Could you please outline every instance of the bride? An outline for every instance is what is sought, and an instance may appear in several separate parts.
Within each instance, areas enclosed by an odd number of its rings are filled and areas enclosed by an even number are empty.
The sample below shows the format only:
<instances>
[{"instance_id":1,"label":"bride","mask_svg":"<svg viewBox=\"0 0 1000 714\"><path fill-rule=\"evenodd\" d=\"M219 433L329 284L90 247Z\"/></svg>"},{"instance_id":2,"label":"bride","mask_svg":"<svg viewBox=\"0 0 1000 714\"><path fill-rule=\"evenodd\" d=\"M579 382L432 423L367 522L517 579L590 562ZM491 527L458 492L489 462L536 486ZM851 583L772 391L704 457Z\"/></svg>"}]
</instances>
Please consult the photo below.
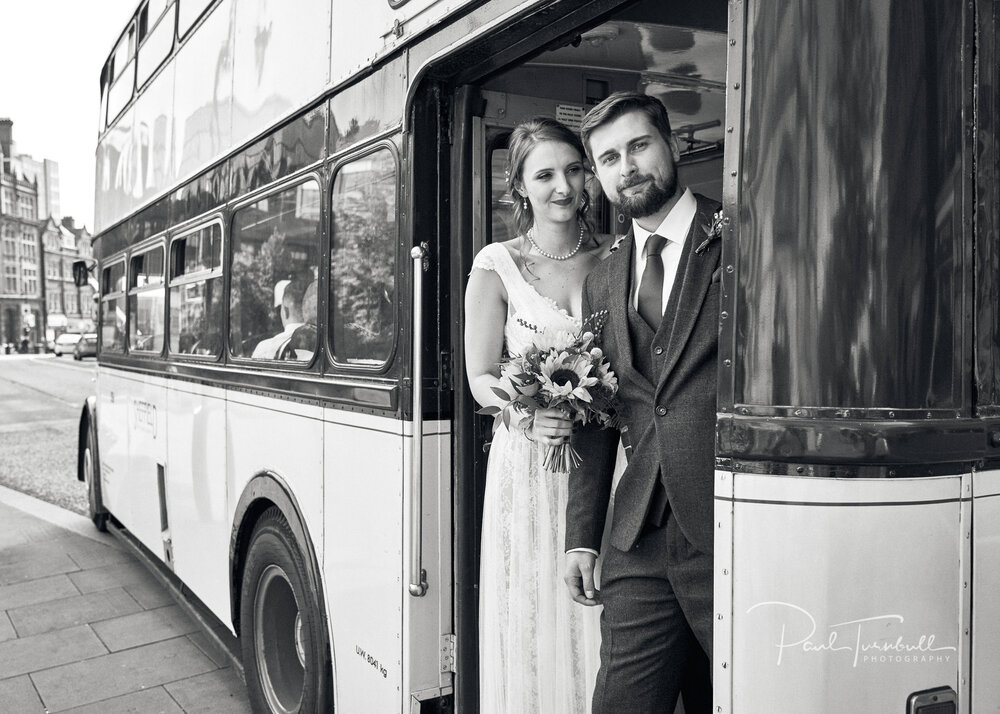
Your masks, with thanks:
<instances>
[{"instance_id":1,"label":"bride","mask_svg":"<svg viewBox=\"0 0 1000 714\"><path fill-rule=\"evenodd\" d=\"M540 446L568 441L569 430L557 410L540 410L532 430L499 427L493 438L487 469L481 552L480 589L480 711L501 713L576 714L588 712L599 662L599 608L582 607L571 600L562 581L567 475L545 471L541 464ZM555 120L540 118L520 124L511 134L508 150L508 187L514 200L514 219L519 235L511 240L486 246L475 258L466 293L466 367L473 396L481 406L505 404L491 389L514 393L497 365L505 355L522 354L538 329L577 332L581 327L582 288L585 277L606 252L607 236L594 236L587 217L589 202L583 145L571 130Z\"/></svg>"}]
</instances>

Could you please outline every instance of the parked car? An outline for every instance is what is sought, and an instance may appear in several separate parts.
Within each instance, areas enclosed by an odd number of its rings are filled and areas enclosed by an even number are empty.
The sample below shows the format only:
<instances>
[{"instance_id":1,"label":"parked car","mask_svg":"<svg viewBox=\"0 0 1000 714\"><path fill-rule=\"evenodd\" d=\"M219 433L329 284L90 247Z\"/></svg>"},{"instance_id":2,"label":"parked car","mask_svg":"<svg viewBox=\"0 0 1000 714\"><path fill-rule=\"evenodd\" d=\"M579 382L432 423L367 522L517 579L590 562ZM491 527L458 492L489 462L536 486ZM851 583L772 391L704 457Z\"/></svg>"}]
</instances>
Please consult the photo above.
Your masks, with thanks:
<instances>
[{"instance_id":1,"label":"parked car","mask_svg":"<svg viewBox=\"0 0 1000 714\"><path fill-rule=\"evenodd\" d=\"M83 335L77 343L73 351L74 359L79 360L86 356L92 356L96 357L97 353L97 333L89 333Z\"/></svg>"},{"instance_id":2,"label":"parked car","mask_svg":"<svg viewBox=\"0 0 1000 714\"><path fill-rule=\"evenodd\" d=\"M55 339L52 350L56 356L60 356L73 352L76 345L81 338L81 334L68 332L60 335Z\"/></svg>"}]
</instances>

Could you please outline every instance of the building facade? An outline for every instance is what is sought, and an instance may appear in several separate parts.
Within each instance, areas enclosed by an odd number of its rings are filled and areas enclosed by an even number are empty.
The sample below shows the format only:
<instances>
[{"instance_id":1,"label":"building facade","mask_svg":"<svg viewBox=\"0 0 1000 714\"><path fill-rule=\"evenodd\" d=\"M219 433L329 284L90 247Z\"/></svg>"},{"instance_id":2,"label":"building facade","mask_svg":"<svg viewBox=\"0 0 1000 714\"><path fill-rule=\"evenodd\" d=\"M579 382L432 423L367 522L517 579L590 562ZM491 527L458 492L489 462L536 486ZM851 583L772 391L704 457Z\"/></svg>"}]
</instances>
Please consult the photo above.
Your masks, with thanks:
<instances>
[{"instance_id":1,"label":"building facade","mask_svg":"<svg viewBox=\"0 0 1000 714\"><path fill-rule=\"evenodd\" d=\"M96 329L94 291L89 284L78 288L74 282L72 266L76 260L91 258L91 237L86 228L76 228L72 217L65 217L59 222L50 217L43 222L41 231L43 252L45 309L45 338L51 340L65 332L89 332Z\"/></svg>"},{"instance_id":2,"label":"building facade","mask_svg":"<svg viewBox=\"0 0 1000 714\"><path fill-rule=\"evenodd\" d=\"M29 156L17 154L13 138L13 122L9 119L0 119L0 345L7 351L12 349L33 350L44 344L49 329L46 322L47 306L45 267L42 234L48 229L59 235L58 245L68 244L68 239L62 238L63 225L48 217L59 215L58 163L47 159L39 161ZM88 252L90 243L88 234L85 241ZM81 314L78 305L75 314ZM60 248L60 260L64 251ZM68 232L75 236L71 227ZM69 278L72 283L71 268Z\"/></svg>"}]
</instances>

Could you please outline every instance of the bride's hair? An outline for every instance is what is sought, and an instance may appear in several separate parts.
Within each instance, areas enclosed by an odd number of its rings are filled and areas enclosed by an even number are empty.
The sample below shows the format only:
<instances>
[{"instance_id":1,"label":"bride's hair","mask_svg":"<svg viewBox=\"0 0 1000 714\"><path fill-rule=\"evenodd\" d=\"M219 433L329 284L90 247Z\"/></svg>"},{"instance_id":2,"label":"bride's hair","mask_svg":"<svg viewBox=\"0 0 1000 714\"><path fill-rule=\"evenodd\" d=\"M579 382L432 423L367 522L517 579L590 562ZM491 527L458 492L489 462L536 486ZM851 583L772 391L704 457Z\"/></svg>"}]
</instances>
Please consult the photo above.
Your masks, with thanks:
<instances>
[{"instance_id":1,"label":"bride's hair","mask_svg":"<svg viewBox=\"0 0 1000 714\"><path fill-rule=\"evenodd\" d=\"M537 117L518 124L511 133L508 143L506 182L513 201L513 211L514 225L518 235L525 235L534 222L531 206L526 197L517 190L516 185L523 183L523 169L526 159L536 145L549 141L564 143L572 147L579 153L581 161L586 165L587 155L580 139L576 133L560 122L547 117ZM593 233L594 228L590 213L590 197L585 187L577 212L579 219L588 233Z\"/></svg>"}]
</instances>

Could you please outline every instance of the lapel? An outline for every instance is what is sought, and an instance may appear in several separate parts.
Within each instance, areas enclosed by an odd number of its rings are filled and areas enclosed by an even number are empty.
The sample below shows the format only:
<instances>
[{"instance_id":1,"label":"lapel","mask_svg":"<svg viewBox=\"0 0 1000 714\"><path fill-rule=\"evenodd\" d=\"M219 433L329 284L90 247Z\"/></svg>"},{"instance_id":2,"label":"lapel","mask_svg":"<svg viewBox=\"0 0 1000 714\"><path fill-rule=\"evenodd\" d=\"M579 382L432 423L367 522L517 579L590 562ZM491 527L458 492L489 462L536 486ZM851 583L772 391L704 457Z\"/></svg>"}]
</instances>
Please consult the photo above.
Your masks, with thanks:
<instances>
[{"instance_id":1,"label":"lapel","mask_svg":"<svg viewBox=\"0 0 1000 714\"><path fill-rule=\"evenodd\" d=\"M608 259L607 286L609 297L609 314L608 325L611 329L610 337L618 347L620 359L613 363L612 368L617 372L620 379L626 379L640 386L647 391L653 392L653 385L634 367L634 350L631 339L628 322L630 290L633 279L633 255L635 246L633 233L631 228L618 248Z\"/></svg>"},{"instance_id":2,"label":"lapel","mask_svg":"<svg viewBox=\"0 0 1000 714\"><path fill-rule=\"evenodd\" d=\"M666 313L674 316L666 351L664 364L656 389L661 389L670 376L691 335L710 285L719 259L720 241L714 239L700 254L695 250L708 238L713 222L713 205L701 196L697 196L698 208L685 242L674 287L672 291ZM680 284L675 283L679 278Z\"/></svg>"}]
</instances>

